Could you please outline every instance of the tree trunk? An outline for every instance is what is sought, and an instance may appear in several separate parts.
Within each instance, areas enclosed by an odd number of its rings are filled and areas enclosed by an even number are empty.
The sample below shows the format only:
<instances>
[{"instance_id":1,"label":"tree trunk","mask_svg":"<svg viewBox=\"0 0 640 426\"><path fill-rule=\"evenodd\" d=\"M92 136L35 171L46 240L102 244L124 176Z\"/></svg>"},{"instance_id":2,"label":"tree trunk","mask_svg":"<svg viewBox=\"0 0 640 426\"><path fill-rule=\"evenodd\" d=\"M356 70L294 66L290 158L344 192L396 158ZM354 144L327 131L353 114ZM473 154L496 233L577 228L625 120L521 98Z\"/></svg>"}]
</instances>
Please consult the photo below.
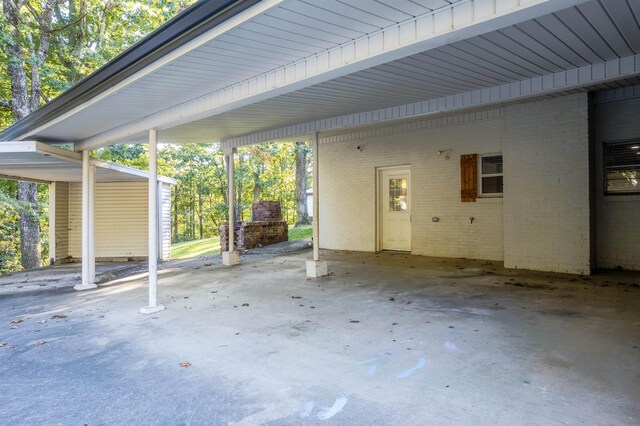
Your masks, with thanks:
<instances>
[{"instance_id":1,"label":"tree trunk","mask_svg":"<svg viewBox=\"0 0 640 426\"><path fill-rule=\"evenodd\" d=\"M42 6L42 13L40 17L40 33L37 47L29 32L25 40L20 30L23 21L20 8L22 4L8 0L3 0L3 11L11 29L12 42L7 43L7 52L10 59L7 63L7 69L11 85L11 106L14 119L18 121L24 118L39 107L41 96L40 66L44 63L48 51L52 33L53 11L56 4L55 0L47 0ZM40 231L38 213L37 184L28 182L19 182L18 199L24 207L20 214L21 246L21 260L23 268L27 269L41 266L41 254L39 237ZM24 51L26 44L31 54L30 63L31 88L29 89Z\"/></svg>"},{"instance_id":2,"label":"tree trunk","mask_svg":"<svg viewBox=\"0 0 640 426\"><path fill-rule=\"evenodd\" d=\"M203 239L203 203L202 196L199 189L198 194L198 201L199 209L198 213L199 225L199 239Z\"/></svg>"},{"instance_id":3,"label":"tree trunk","mask_svg":"<svg viewBox=\"0 0 640 426\"><path fill-rule=\"evenodd\" d=\"M23 205L23 209L20 215L21 258L21 265L26 269L41 267L41 253L39 241L39 235L40 229L39 225L37 187L36 183L23 182L19 182L18 191L18 199Z\"/></svg>"},{"instance_id":4,"label":"tree trunk","mask_svg":"<svg viewBox=\"0 0 640 426\"><path fill-rule=\"evenodd\" d=\"M243 188L241 175L239 178L236 185L236 207L235 205L236 210L235 217L236 222L242 222L242 215L243 211L242 206L242 192ZM243 156L239 154L238 163L238 170L242 169L243 160Z\"/></svg>"},{"instance_id":5,"label":"tree trunk","mask_svg":"<svg viewBox=\"0 0 640 426\"><path fill-rule=\"evenodd\" d=\"M295 226L307 225L311 223L309 217L307 208L306 193L307 156L308 148L306 142L296 142L295 161L296 185L296 222Z\"/></svg>"},{"instance_id":6,"label":"tree trunk","mask_svg":"<svg viewBox=\"0 0 640 426\"><path fill-rule=\"evenodd\" d=\"M261 186L260 185L258 179L260 178L256 177L254 182L253 201L254 203L259 201L260 199Z\"/></svg>"}]
</instances>

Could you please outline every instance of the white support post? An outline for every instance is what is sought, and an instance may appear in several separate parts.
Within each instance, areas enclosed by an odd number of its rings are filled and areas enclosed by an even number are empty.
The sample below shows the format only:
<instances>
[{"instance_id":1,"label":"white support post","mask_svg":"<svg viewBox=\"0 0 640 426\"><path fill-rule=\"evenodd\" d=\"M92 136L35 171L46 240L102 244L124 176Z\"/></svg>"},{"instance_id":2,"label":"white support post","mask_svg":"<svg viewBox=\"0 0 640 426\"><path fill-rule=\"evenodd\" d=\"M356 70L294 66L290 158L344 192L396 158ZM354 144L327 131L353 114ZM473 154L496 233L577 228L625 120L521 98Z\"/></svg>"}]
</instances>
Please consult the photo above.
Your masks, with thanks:
<instances>
[{"instance_id":1,"label":"white support post","mask_svg":"<svg viewBox=\"0 0 640 426\"><path fill-rule=\"evenodd\" d=\"M83 151L82 182L82 280L81 284L74 286L74 290L86 290L96 288L95 284L91 279L90 256L90 220L90 165L89 150Z\"/></svg>"},{"instance_id":2,"label":"white support post","mask_svg":"<svg viewBox=\"0 0 640 426\"><path fill-rule=\"evenodd\" d=\"M53 182L49 184L49 241L49 253L50 265L54 265L56 257L56 187L57 189L56 182Z\"/></svg>"},{"instance_id":3,"label":"white support post","mask_svg":"<svg viewBox=\"0 0 640 426\"><path fill-rule=\"evenodd\" d=\"M157 297L158 291L157 287L158 281L158 276L157 272L158 264L158 208L157 147L157 130L151 129L149 132L149 170L148 193L148 252L149 286L148 290L149 294L149 302L148 306L140 308L140 313L145 314L150 314L164 310L165 306L157 304Z\"/></svg>"},{"instance_id":4,"label":"white support post","mask_svg":"<svg viewBox=\"0 0 640 426\"><path fill-rule=\"evenodd\" d=\"M235 187L234 182L235 152L236 152L235 148L230 148L225 151L225 158L227 165L228 202L229 211L228 212L229 219L228 234L228 250L222 253L222 261L224 266L232 266L240 263L240 259L239 252L234 250L235 242L234 229L235 231Z\"/></svg>"},{"instance_id":5,"label":"white support post","mask_svg":"<svg viewBox=\"0 0 640 426\"><path fill-rule=\"evenodd\" d=\"M96 170L95 165L90 163L89 168L89 282L93 284L96 282L95 238L95 174Z\"/></svg>"},{"instance_id":6,"label":"white support post","mask_svg":"<svg viewBox=\"0 0 640 426\"><path fill-rule=\"evenodd\" d=\"M164 260L164 244L163 221L163 183L159 181L157 185L158 197L157 202L158 220L157 224L158 240L158 261Z\"/></svg>"},{"instance_id":7,"label":"white support post","mask_svg":"<svg viewBox=\"0 0 640 426\"><path fill-rule=\"evenodd\" d=\"M313 260L306 261L306 271L308 277L315 278L328 275L328 266L326 261L319 261L319 201L320 196L319 189L319 136L317 131L312 134L313 171Z\"/></svg>"}]
</instances>

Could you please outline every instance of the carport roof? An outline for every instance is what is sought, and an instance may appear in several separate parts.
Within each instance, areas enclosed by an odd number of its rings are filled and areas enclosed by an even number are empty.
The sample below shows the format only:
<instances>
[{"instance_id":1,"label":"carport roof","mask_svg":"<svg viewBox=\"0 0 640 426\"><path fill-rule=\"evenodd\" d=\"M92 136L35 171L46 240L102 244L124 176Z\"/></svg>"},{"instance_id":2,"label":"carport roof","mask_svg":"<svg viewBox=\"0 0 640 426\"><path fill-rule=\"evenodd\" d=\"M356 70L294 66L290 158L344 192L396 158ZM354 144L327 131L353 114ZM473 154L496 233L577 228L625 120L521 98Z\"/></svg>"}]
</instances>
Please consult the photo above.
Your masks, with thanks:
<instances>
[{"instance_id":1,"label":"carport roof","mask_svg":"<svg viewBox=\"0 0 640 426\"><path fill-rule=\"evenodd\" d=\"M0 177L10 179L23 180L39 182L82 182L82 154L70 151L33 141L18 141L0 143ZM95 178L97 182L108 182L147 181L149 177L147 172L137 169L101 160L91 159L96 168ZM178 182L174 179L158 175L158 181L174 185Z\"/></svg>"},{"instance_id":2,"label":"carport roof","mask_svg":"<svg viewBox=\"0 0 640 426\"><path fill-rule=\"evenodd\" d=\"M0 140L36 140L52 143L73 143L76 150L95 149L116 143L147 143L149 129L158 130L161 143L220 142L228 148L271 140L298 140L315 132L329 132L439 114L580 91L625 88L640 82L640 7L636 0L327 0L318 3L305 0L220 0L196 4L53 102L1 133Z\"/></svg>"}]
</instances>

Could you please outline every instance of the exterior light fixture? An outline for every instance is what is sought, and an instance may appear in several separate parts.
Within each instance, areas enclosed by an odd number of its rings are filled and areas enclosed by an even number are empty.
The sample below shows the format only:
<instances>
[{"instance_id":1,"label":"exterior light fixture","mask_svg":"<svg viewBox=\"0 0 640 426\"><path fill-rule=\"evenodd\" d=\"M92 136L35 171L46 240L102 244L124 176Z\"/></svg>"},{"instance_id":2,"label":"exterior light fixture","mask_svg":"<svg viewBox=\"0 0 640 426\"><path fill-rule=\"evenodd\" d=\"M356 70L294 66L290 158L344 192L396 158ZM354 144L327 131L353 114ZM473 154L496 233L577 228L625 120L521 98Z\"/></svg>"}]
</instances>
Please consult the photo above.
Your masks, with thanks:
<instances>
[{"instance_id":1,"label":"exterior light fixture","mask_svg":"<svg viewBox=\"0 0 640 426\"><path fill-rule=\"evenodd\" d=\"M436 151L436 155L439 156L439 157L444 155L443 159L447 160L451 157L450 156L451 149L444 149Z\"/></svg>"}]
</instances>

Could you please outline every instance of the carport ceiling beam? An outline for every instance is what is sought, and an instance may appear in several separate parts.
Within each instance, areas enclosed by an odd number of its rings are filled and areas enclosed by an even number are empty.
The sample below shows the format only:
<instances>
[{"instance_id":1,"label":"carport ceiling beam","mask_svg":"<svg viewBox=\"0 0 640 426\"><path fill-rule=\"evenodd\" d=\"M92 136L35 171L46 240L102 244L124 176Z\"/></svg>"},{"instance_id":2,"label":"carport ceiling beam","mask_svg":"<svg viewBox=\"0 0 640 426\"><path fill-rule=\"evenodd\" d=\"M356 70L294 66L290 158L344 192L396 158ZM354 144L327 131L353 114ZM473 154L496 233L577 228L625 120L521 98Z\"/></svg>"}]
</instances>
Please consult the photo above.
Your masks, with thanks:
<instances>
[{"instance_id":1,"label":"carport ceiling beam","mask_svg":"<svg viewBox=\"0 0 640 426\"><path fill-rule=\"evenodd\" d=\"M296 140L310 133L343 130L376 124L463 110L519 101L574 90L640 75L640 54L602 63L554 73L492 87L474 90L443 97L387 108L313 121L224 140L222 144L224 148L237 147L275 140L283 141Z\"/></svg>"},{"instance_id":2,"label":"carport ceiling beam","mask_svg":"<svg viewBox=\"0 0 640 426\"><path fill-rule=\"evenodd\" d=\"M267 72L146 117L133 123L118 127L77 142L75 150L96 149L141 134L150 128L165 129L219 114L269 99L395 60L552 13L588 1L584 0L509 0L505 1L487 0L463 0L399 23Z\"/></svg>"}]
</instances>

